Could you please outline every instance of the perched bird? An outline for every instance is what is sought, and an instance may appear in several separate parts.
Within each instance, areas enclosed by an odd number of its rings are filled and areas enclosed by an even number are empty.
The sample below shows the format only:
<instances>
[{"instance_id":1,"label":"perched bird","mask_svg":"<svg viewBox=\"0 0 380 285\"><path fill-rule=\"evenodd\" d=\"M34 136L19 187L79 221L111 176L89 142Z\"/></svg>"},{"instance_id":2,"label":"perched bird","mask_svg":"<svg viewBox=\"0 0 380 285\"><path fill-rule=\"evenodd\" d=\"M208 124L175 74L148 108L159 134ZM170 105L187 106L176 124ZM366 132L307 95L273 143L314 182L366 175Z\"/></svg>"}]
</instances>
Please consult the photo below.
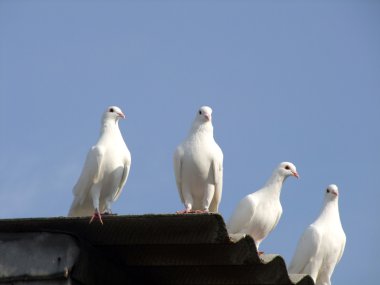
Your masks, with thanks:
<instances>
[{"instance_id":1,"label":"perched bird","mask_svg":"<svg viewBox=\"0 0 380 285\"><path fill-rule=\"evenodd\" d=\"M283 183L288 176L292 176L299 177L295 165L289 162L282 162L276 168L264 187L253 193L246 196L240 201L227 224L227 229L230 235L230 238L234 241L238 240L248 234L254 239L258 250L260 244L275 227L278 223L282 213L282 207L280 201L280 194Z\"/></svg>"},{"instance_id":2,"label":"perched bird","mask_svg":"<svg viewBox=\"0 0 380 285\"><path fill-rule=\"evenodd\" d=\"M346 241L346 237L341 224L338 205L339 192L337 185L331 184L326 188L324 201L321 213L314 223L308 226L299 240L295 254L289 266L289 273L302 274L307 274L312 277L316 285L331 285L330 279L336 265L340 260L344 251Z\"/></svg>"},{"instance_id":3,"label":"perched bird","mask_svg":"<svg viewBox=\"0 0 380 285\"><path fill-rule=\"evenodd\" d=\"M178 146L174 154L174 169L177 186L181 200L185 206L185 210L176 213L205 212L218 212L218 207L221 200L223 177L223 154L221 149L215 141L213 136L212 113L212 109L207 106L203 106L198 110L187 138Z\"/></svg>"},{"instance_id":4,"label":"perched bird","mask_svg":"<svg viewBox=\"0 0 380 285\"><path fill-rule=\"evenodd\" d=\"M81 174L76 184L73 189L74 199L68 214L68 216L88 216L93 215L90 221L90 224L94 218L98 218L102 222L101 214L111 214L111 205L119 196L127 180L129 174L131 163L131 155L124 141L118 125L119 118L126 118L121 109L115 106L111 106L106 109L102 117L100 136L97 142L89 151Z\"/></svg>"}]
</instances>

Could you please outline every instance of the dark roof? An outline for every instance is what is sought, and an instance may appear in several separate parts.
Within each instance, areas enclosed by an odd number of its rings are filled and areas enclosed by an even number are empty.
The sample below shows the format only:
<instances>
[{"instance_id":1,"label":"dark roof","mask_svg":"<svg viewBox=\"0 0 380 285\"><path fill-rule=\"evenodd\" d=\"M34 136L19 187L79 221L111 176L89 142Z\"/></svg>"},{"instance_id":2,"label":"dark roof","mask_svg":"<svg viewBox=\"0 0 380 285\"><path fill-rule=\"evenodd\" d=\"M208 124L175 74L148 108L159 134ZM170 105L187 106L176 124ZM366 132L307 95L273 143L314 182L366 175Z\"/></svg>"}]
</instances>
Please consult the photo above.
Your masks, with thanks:
<instances>
[{"instance_id":1,"label":"dark roof","mask_svg":"<svg viewBox=\"0 0 380 285\"><path fill-rule=\"evenodd\" d=\"M292 280L289 278L283 258L277 255L266 255L258 256L253 239L248 236L236 243L232 243L229 239L223 218L217 214L189 214L182 215L103 216L104 226L97 221L89 224L89 218L44 218L0 220L0 250L7 250L8 254L0 255L0 283L7 281L13 283L24 280L43 280L47 284L301 284L314 284L310 276L292 276ZM20 270L11 272L15 263L15 259Z\"/></svg>"}]
</instances>

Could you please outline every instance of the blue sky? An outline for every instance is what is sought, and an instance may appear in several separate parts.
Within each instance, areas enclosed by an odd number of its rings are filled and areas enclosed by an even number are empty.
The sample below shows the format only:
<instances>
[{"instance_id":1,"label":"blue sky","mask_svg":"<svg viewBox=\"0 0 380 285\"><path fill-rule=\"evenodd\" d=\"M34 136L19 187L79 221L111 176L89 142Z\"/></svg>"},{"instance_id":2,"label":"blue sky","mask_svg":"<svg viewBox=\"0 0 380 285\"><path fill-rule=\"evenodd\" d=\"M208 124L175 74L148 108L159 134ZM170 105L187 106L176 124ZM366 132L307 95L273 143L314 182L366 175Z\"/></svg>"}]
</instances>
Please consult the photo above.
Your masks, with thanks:
<instances>
[{"instance_id":1,"label":"blue sky","mask_svg":"<svg viewBox=\"0 0 380 285\"><path fill-rule=\"evenodd\" d=\"M119 105L128 118L119 124L132 156L132 168L124 191L112 209L120 214L171 213L182 208L176 188L172 165L172 156L175 148L186 136L198 107L209 104L213 109L214 136L224 152L224 186L220 212L226 220L240 199L263 185L279 161L291 161L296 165L301 179L287 179L281 195L283 215L277 228L260 246L267 253L279 253L289 262L301 233L317 216L321 208L324 188L333 182L340 187L340 213L347 240L345 253L332 278L334 284L373 284L377 278L380 230L378 219L380 142L379 126L380 118L380 2L376 1L49 1L28 1L0 0L0 159L0 218L65 216L72 201L72 189L80 173L87 151L97 141L101 114L108 105Z\"/></svg>"}]
</instances>

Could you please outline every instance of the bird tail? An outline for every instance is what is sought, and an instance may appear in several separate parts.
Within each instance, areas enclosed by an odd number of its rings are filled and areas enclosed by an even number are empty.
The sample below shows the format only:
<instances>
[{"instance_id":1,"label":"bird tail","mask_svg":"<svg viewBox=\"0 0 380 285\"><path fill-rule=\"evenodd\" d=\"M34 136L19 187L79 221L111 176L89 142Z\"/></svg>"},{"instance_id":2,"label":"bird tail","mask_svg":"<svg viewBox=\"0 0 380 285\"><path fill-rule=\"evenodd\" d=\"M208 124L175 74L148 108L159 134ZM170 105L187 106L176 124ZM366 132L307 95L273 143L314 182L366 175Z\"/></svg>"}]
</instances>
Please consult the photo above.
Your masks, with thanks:
<instances>
[{"instance_id":1,"label":"bird tail","mask_svg":"<svg viewBox=\"0 0 380 285\"><path fill-rule=\"evenodd\" d=\"M93 214L94 210L91 204L92 203L86 203L80 204L78 201L74 200L72 204L68 213L68 217L77 217L90 216Z\"/></svg>"}]
</instances>

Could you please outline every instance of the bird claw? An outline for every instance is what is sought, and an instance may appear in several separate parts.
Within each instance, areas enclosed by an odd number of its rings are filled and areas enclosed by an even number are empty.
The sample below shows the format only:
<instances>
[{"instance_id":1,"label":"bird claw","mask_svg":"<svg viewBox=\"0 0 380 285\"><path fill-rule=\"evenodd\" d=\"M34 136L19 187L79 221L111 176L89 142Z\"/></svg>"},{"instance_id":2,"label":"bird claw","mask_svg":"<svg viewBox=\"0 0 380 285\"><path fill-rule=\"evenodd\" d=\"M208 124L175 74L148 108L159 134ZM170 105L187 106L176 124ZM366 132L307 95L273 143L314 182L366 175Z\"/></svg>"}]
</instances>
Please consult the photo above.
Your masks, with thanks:
<instances>
[{"instance_id":1,"label":"bird claw","mask_svg":"<svg viewBox=\"0 0 380 285\"><path fill-rule=\"evenodd\" d=\"M104 217L105 215L108 216L115 216L118 214L114 213L110 212L112 211L107 211L102 214Z\"/></svg>"},{"instance_id":2,"label":"bird claw","mask_svg":"<svg viewBox=\"0 0 380 285\"><path fill-rule=\"evenodd\" d=\"M176 211L176 214L185 214L192 213L192 210L184 209L185 210Z\"/></svg>"},{"instance_id":3,"label":"bird claw","mask_svg":"<svg viewBox=\"0 0 380 285\"><path fill-rule=\"evenodd\" d=\"M183 209L185 210L177 211L176 214L198 214L209 213L209 211L207 210L197 210L187 209Z\"/></svg>"},{"instance_id":4,"label":"bird claw","mask_svg":"<svg viewBox=\"0 0 380 285\"><path fill-rule=\"evenodd\" d=\"M209 211L207 210L195 210L194 213L199 214L209 213Z\"/></svg>"},{"instance_id":5,"label":"bird claw","mask_svg":"<svg viewBox=\"0 0 380 285\"><path fill-rule=\"evenodd\" d=\"M103 223L101 215L99 211L97 210L96 210L90 220L89 224L90 224L92 223L94 219L98 219L103 226Z\"/></svg>"}]
</instances>

